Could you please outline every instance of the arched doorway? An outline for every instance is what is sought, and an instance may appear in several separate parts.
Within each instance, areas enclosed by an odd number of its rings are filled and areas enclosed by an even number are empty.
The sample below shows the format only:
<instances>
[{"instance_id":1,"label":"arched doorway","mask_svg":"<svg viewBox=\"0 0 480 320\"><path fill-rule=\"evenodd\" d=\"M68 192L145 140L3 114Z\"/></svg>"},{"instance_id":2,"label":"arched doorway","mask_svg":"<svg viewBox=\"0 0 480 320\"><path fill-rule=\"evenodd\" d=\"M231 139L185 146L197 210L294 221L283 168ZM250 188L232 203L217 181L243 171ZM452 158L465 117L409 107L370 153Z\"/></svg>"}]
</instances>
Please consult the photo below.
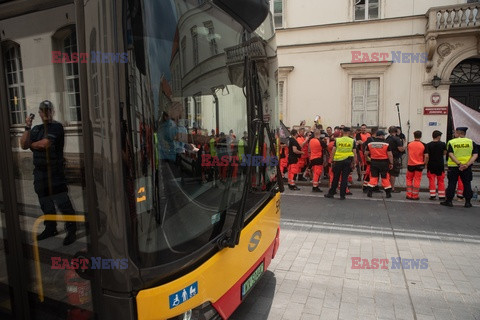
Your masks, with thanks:
<instances>
[{"instance_id":1,"label":"arched doorway","mask_svg":"<svg viewBox=\"0 0 480 320\"><path fill-rule=\"evenodd\" d=\"M449 79L451 83L449 92L449 96L457 100L463 104L470 107L475 110L480 112L480 58L469 58L459 63L453 70ZM449 104L449 109L447 131L447 140L452 139L453 122Z\"/></svg>"}]
</instances>

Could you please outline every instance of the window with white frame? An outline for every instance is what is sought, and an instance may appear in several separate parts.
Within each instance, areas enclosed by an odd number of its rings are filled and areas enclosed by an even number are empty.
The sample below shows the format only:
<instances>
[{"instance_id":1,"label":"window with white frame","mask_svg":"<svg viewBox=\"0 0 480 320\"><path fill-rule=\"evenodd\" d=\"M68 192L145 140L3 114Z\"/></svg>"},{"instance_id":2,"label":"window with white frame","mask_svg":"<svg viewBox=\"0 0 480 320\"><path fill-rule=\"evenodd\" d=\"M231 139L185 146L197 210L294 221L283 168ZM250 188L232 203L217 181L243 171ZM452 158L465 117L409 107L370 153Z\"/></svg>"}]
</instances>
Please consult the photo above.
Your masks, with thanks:
<instances>
[{"instance_id":1,"label":"window with white frame","mask_svg":"<svg viewBox=\"0 0 480 320\"><path fill-rule=\"evenodd\" d=\"M208 39L210 47L210 52L211 56L218 54L218 48L216 40L214 27L212 21L206 21L205 23L204 21L204 26L208 31L207 39Z\"/></svg>"},{"instance_id":2,"label":"window with white frame","mask_svg":"<svg viewBox=\"0 0 480 320\"><path fill-rule=\"evenodd\" d=\"M192 43L193 57L194 66L198 65L199 59L198 37L197 26L195 26L191 28Z\"/></svg>"},{"instance_id":3,"label":"window with white frame","mask_svg":"<svg viewBox=\"0 0 480 320\"><path fill-rule=\"evenodd\" d=\"M373 127L378 126L379 102L379 81L378 77L373 79L353 79L352 86L352 119L351 124L354 126L358 124L365 124L369 127Z\"/></svg>"},{"instance_id":4,"label":"window with white frame","mask_svg":"<svg viewBox=\"0 0 480 320\"><path fill-rule=\"evenodd\" d=\"M11 125L20 125L24 123L26 118L26 103L23 74L23 70L20 47L18 44L12 43L5 48L5 72L7 87L7 95L10 112Z\"/></svg>"},{"instance_id":5,"label":"window with white frame","mask_svg":"<svg viewBox=\"0 0 480 320\"><path fill-rule=\"evenodd\" d=\"M99 77L97 65L96 63L90 63L90 77L91 94L92 92L91 99L91 103L93 107L94 112L94 116L96 120L100 120L100 110L99 81ZM95 52L97 47L96 44L96 29L92 29L90 36L90 50Z\"/></svg>"},{"instance_id":6,"label":"window with white frame","mask_svg":"<svg viewBox=\"0 0 480 320\"><path fill-rule=\"evenodd\" d=\"M187 61L186 52L186 37L184 36L181 41L181 56L182 60L183 74L186 74L187 70L186 61Z\"/></svg>"},{"instance_id":7,"label":"window with white frame","mask_svg":"<svg viewBox=\"0 0 480 320\"><path fill-rule=\"evenodd\" d=\"M285 108L284 102L285 103L284 95L285 91L284 92L285 82L283 81L279 81L278 84L278 108L282 114Z\"/></svg>"},{"instance_id":8,"label":"window with white frame","mask_svg":"<svg viewBox=\"0 0 480 320\"><path fill-rule=\"evenodd\" d=\"M195 95L194 98L194 113L195 111L194 118L194 122L193 127L200 128L202 128L202 96L200 95Z\"/></svg>"},{"instance_id":9,"label":"window with white frame","mask_svg":"<svg viewBox=\"0 0 480 320\"><path fill-rule=\"evenodd\" d=\"M379 5L379 1L381 0L353 0L354 2L354 18L356 21L363 20L378 19L380 16Z\"/></svg>"},{"instance_id":10,"label":"window with white frame","mask_svg":"<svg viewBox=\"0 0 480 320\"><path fill-rule=\"evenodd\" d=\"M271 10L273 16L275 28L280 28L284 27L284 19L283 15L284 7L284 1L286 0L270 0L270 4Z\"/></svg>"},{"instance_id":11,"label":"window with white frame","mask_svg":"<svg viewBox=\"0 0 480 320\"><path fill-rule=\"evenodd\" d=\"M74 122L81 121L80 96L79 83L79 79L78 62L66 62L63 64L64 68L65 97L64 103L66 112L69 117L69 121ZM63 39L63 52L68 54L70 58L73 53L77 53L77 48L76 33L74 29Z\"/></svg>"}]
</instances>

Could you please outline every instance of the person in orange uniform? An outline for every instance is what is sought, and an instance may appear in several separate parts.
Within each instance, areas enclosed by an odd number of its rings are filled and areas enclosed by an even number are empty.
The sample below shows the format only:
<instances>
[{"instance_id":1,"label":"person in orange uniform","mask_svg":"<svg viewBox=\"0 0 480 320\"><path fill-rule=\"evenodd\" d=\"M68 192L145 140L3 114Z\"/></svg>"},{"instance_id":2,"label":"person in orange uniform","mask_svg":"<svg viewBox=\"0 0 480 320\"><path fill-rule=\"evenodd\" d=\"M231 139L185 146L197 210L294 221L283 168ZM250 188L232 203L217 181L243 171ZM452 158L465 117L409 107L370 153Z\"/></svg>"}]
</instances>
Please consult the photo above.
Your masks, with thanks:
<instances>
[{"instance_id":1,"label":"person in orange uniform","mask_svg":"<svg viewBox=\"0 0 480 320\"><path fill-rule=\"evenodd\" d=\"M445 142L440 141L443 132L436 130L432 134L433 140L427 144L429 159L427 167L427 177L429 181L430 200L435 200L438 190L438 196L440 200L445 200L445 183L444 181L445 177L444 158L446 154L446 146Z\"/></svg>"},{"instance_id":2,"label":"person in orange uniform","mask_svg":"<svg viewBox=\"0 0 480 320\"><path fill-rule=\"evenodd\" d=\"M456 193L457 197L459 200L463 200L464 186L462 181L460 177L458 179L457 189Z\"/></svg>"},{"instance_id":3,"label":"person in orange uniform","mask_svg":"<svg viewBox=\"0 0 480 320\"><path fill-rule=\"evenodd\" d=\"M363 184L362 188L364 193L367 193L369 189L368 184L370 179L371 171L370 169L371 165L371 159L369 156L365 156L365 164L364 169ZM374 139L376 136L378 128L372 128L371 131L371 136L366 140L364 144L365 146L374 141ZM375 191L378 188L374 188Z\"/></svg>"},{"instance_id":4,"label":"person in orange uniform","mask_svg":"<svg viewBox=\"0 0 480 320\"><path fill-rule=\"evenodd\" d=\"M359 162L360 166L360 173L365 170L366 165L365 152L365 148L366 144L365 144L368 138L371 137L370 133L366 132L367 128L366 124L362 124L360 128L360 132L357 133L355 138L359 156L360 158L358 162ZM358 177L357 181L361 181L362 179L361 174L359 174Z\"/></svg>"},{"instance_id":5,"label":"person in orange uniform","mask_svg":"<svg viewBox=\"0 0 480 320\"><path fill-rule=\"evenodd\" d=\"M288 165L288 186L290 190L300 190L295 183L295 178L298 173L300 173L300 169L298 165L300 157L303 153L299 144L297 141L298 133L296 129L291 129L291 137L289 138Z\"/></svg>"},{"instance_id":6,"label":"person in orange uniform","mask_svg":"<svg viewBox=\"0 0 480 320\"><path fill-rule=\"evenodd\" d=\"M380 130L377 133L375 138L365 146L365 155L371 158L371 176L368 185L367 197L372 197L373 189L378 183L379 176L381 176L382 185L386 193L386 198L391 198L391 188L390 179L388 171L393 167L393 155L389 144L385 140L385 132Z\"/></svg>"},{"instance_id":7,"label":"person in orange uniform","mask_svg":"<svg viewBox=\"0 0 480 320\"><path fill-rule=\"evenodd\" d=\"M310 156L309 160L310 160L311 171L313 172L312 189L313 192L322 192L319 186L319 181L321 177L323 166L323 147L324 149L323 141L321 141L321 133L319 129L314 129L314 138L310 140L309 144Z\"/></svg>"},{"instance_id":8,"label":"person in orange uniform","mask_svg":"<svg viewBox=\"0 0 480 320\"><path fill-rule=\"evenodd\" d=\"M410 142L407 147L408 149L408 161L406 179L406 199L411 200L419 200L419 195L420 185L422 176L422 172L428 162L429 157L428 152L427 146L421 141L422 133L421 131L414 131L414 141Z\"/></svg>"},{"instance_id":9,"label":"person in orange uniform","mask_svg":"<svg viewBox=\"0 0 480 320\"><path fill-rule=\"evenodd\" d=\"M284 177L284 174L288 166L288 147L286 144L282 143L280 145L281 149L280 160L279 164L282 177Z\"/></svg>"},{"instance_id":10,"label":"person in orange uniform","mask_svg":"<svg viewBox=\"0 0 480 320\"><path fill-rule=\"evenodd\" d=\"M334 135L332 135L328 144L327 147L328 154L331 155L333 150L334 145L335 147L335 142L336 136ZM329 177L329 186L331 186L333 179L334 173L333 175L332 163L332 159L329 155L328 161L329 165L329 173L328 171Z\"/></svg>"},{"instance_id":11,"label":"person in orange uniform","mask_svg":"<svg viewBox=\"0 0 480 320\"><path fill-rule=\"evenodd\" d=\"M303 172L307 165L308 159L308 145L310 138L311 137L305 137L305 129L306 128L302 127L298 130L298 136L296 139L303 153L300 158L298 162L298 166L300 171L299 173ZM302 174L298 176L298 181L306 181Z\"/></svg>"}]
</instances>

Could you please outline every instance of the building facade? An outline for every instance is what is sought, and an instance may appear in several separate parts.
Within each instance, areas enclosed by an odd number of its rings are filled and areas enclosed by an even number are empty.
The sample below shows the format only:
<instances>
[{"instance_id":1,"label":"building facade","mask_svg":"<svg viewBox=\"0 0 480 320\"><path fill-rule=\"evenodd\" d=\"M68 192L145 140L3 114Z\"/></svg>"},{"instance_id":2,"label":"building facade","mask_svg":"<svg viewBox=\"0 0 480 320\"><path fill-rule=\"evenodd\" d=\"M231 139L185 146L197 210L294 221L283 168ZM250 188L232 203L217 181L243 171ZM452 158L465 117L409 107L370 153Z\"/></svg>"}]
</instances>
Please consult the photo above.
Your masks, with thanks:
<instances>
[{"instance_id":1,"label":"building facade","mask_svg":"<svg viewBox=\"0 0 480 320\"><path fill-rule=\"evenodd\" d=\"M422 0L341 0L327 3L313 0L299 2L288 0L272 0L271 4L277 33L279 64L279 102L284 122L289 125L296 125L305 119L309 125L318 114L324 126L347 125L355 127L364 123L371 127L385 128L400 123L405 134L409 131L410 141L415 130L422 130L426 140L435 129L446 133L449 122L449 98L453 97L478 111L480 107L480 7L479 1L453 0L438 0L432 8L432 1Z\"/></svg>"}]
</instances>

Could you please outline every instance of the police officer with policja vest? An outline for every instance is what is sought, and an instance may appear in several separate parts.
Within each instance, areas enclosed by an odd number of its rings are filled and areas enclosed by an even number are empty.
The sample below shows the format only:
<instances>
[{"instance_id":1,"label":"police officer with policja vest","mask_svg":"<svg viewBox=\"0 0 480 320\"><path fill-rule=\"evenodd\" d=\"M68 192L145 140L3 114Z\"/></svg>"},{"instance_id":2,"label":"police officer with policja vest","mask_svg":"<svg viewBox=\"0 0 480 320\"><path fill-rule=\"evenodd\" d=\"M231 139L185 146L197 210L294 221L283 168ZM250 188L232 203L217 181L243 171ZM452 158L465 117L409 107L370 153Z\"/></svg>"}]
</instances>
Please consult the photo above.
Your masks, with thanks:
<instances>
[{"instance_id":1,"label":"police officer with policja vest","mask_svg":"<svg viewBox=\"0 0 480 320\"><path fill-rule=\"evenodd\" d=\"M336 139L331 155L334 177L328 193L324 195L327 198L333 198L335 193L341 176L340 195L340 200L345 200L345 198L349 174L353 169L357 160L355 149L356 145L354 139L349 136L350 128L344 126L342 133L342 137Z\"/></svg>"},{"instance_id":2,"label":"police officer with policja vest","mask_svg":"<svg viewBox=\"0 0 480 320\"><path fill-rule=\"evenodd\" d=\"M457 127L455 133L455 138L451 140L447 143L447 151L449 156L448 161L448 171L447 175L448 179L448 186L446 192L446 201L439 203L443 206L453 207L452 199L454 198L457 181L459 176L463 183L464 189L465 207L468 208L473 207L470 201L473 195L471 183L473 177L472 170L472 165L478 157L478 146L470 139L465 137L468 127Z\"/></svg>"}]
</instances>

